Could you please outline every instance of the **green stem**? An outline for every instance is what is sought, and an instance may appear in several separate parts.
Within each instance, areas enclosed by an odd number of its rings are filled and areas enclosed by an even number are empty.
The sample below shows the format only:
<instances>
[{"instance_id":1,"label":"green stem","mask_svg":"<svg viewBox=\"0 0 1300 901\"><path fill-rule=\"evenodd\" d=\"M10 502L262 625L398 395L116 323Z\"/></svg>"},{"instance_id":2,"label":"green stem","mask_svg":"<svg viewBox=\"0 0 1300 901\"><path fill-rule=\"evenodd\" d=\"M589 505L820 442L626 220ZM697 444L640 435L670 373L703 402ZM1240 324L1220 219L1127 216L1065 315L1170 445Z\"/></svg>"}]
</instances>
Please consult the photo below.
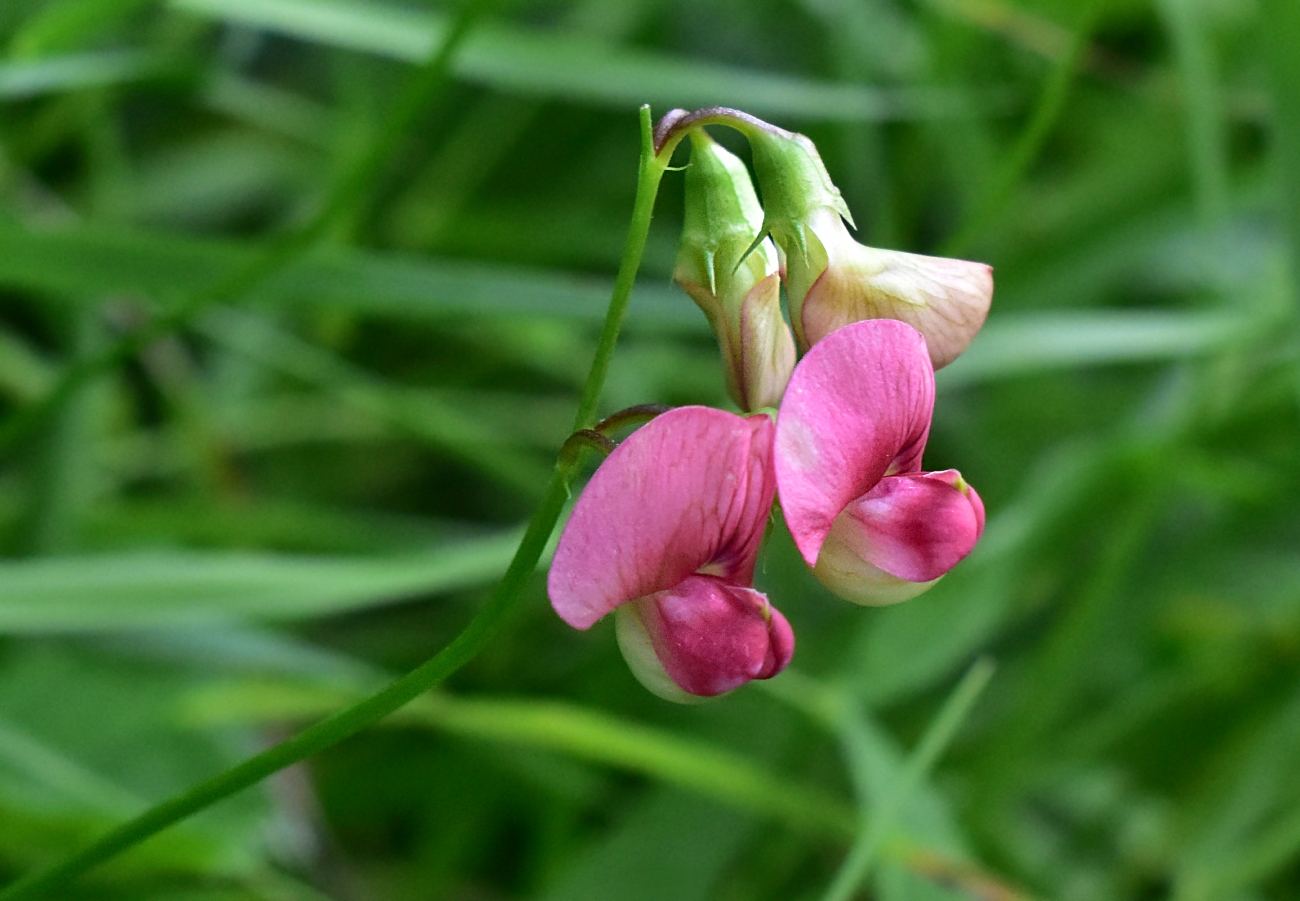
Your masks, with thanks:
<instances>
[{"instance_id":1,"label":"green stem","mask_svg":"<svg viewBox=\"0 0 1300 901\"><path fill-rule=\"evenodd\" d=\"M597 423L596 412L599 399L640 264L648 235L659 184L671 158L672 149L656 154L649 105L640 109L641 131L641 150L637 192L623 258L618 271L611 301L597 347L589 377L582 394L572 431L593 427Z\"/></svg>"},{"instance_id":2,"label":"green stem","mask_svg":"<svg viewBox=\"0 0 1300 901\"><path fill-rule=\"evenodd\" d=\"M88 870L125 851L170 826L280 770L328 748L383 719L450 676L477 655L506 624L548 542L568 498L570 481L579 461L574 457L557 463L543 497L510 564L485 605L453 642L425 663L368 698L313 725L293 737L157 805L61 861L18 880L0 891L0 901L24 901L45 897ZM654 157L649 108L641 108L642 153L636 200L622 264L576 419L577 429L594 423L594 415L643 251L660 179L668 164Z\"/></svg>"}]
</instances>

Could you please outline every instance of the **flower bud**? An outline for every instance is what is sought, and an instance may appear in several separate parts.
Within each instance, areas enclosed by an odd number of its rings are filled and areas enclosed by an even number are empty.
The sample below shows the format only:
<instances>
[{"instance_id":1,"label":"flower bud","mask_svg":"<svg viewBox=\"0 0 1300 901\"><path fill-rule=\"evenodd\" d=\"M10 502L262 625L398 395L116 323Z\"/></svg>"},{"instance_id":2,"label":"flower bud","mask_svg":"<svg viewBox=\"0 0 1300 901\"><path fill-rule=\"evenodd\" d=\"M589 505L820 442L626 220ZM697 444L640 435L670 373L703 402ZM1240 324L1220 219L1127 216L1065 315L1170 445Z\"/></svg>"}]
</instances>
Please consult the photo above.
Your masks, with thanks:
<instances>
[{"instance_id":1,"label":"flower bud","mask_svg":"<svg viewBox=\"0 0 1300 901\"><path fill-rule=\"evenodd\" d=\"M746 121L744 131L753 149L754 166L765 209L764 229L782 251L791 320L800 347L805 350L835 330L856 321L877 318L897 319L913 326L925 336L932 364L937 369L952 361L966 348L985 320L992 295L992 269L984 264L866 247L853 240L844 223L854 224L840 193L830 179L813 143L808 138L762 123Z\"/></svg>"},{"instance_id":2,"label":"flower bud","mask_svg":"<svg viewBox=\"0 0 1300 901\"><path fill-rule=\"evenodd\" d=\"M685 222L674 271L674 278L704 312L717 338L723 357L729 394L745 411L777 406L795 362L794 341L781 313L778 257L771 240L759 238L764 218L744 163L710 138L700 127L691 131L692 157L685 178Z\"/></svg>"}]
</instances>

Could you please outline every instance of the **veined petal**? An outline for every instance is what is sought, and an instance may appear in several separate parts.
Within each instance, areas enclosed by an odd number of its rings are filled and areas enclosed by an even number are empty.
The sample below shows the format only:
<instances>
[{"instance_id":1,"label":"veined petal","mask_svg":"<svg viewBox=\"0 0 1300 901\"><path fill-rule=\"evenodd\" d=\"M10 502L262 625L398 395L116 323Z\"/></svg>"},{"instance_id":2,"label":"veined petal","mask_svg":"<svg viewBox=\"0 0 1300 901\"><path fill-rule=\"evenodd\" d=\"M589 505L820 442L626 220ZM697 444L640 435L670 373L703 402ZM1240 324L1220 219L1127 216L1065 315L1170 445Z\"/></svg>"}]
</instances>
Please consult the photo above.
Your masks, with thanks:
<instances>
[{"instance_id":1,"label":"veined petal","mask_svg":"<svg viewBox=\"0 0 1300 901\"><path fill-rule=\"evenodd\" d=\"M821 210L810 219L809 266L789 273L793 318L797 320L797 331L806 346L811 346L839 328L856 321L875 318L889 318L906 322L924 334L935 370L953 361L969 344L986 319L993 293L992 269L987 264L866 247L854 240L835 211Z\"/></svg>"},{"instance_id":2,"label":"veined petal","mask_svg":"<svg viewBox=\"0 0 1300 901\"><path fill-rule=\"evenodd\" d=\"M777 674L788 664L793 652L794 638L789 624L761 592L713 576L699 575L687 577L673 589L656 593L617 609L617 627L620 647L634 675L652 692L669 700L684 701L691 696L713 696L727 692L754 679L767 679Z\"/></svg>"},{"instance_id":3,"label":"veined petal","mask_svg":"<svg viewBox=\"0 0 1300 901\"><path fill-rule=\"evenodd\" d=\"M775 465L783 514L797 546L810 567L816 564L822 544L839 514L849 503L866 494L888 473L917 472L930 426L934 400L934 377L923 337L911 327L895 320L879 319L855 323L837 331L816 344L795 369L781 404L776 430Z\"/></svg>"},{"instance_id":4,"label":"veined petal","mask_svg":"<svg viewBox=\"0 0 1300 901\"><path fill-rule=\"evenodd\" d=\"M751 289L740 304L739 323L738 359L728 359L733 375L728 378L739 381L732 395L743 410L778 406L795 364L796 356L793 336L781 313L779 276L774 272Z\"/></svg>"},{"instance_id":5,"label":"veined petal","mask_svg":"<svg viewBox=\"0 0 1300 901\"><path fill-rule=\"evenodd\" d=\"M900 602L923 592L971 552L984 526L983 506L976 492L968 486L954 470L937 473L921 473L887 477L863 497L849 504L836 520L822 548L814 573L829 590L855 603L878 605Z\"/></svg>"},{"instance_id":6,"label":"veined petal","mask_svg":"<svg viewBox=\"0 0 1300 901\"><path fill-rule=\"evenodd\" d=\"M739 298L715 296L702 286L678 278L678 283L705 313L717 338L722 355L728 393L741 409L748 411L777 406L795 364L796 351L791 331L781 314L779 276L774 269Z\"/></svg>"},{"instance_id":7,"label":"veined petal","mask_svg":"<svg viewBox=\"0 0 1300 901\"><path fill-rule=\"evenodd\" d=\"M737 583L750 584L775 487L771 462L774 428L767 415L745 417L706 407L683 407L662 414L632 434L603 462L578 500L558 544L548 578L548 592L556 612L570 625L584 630L620 604L672 588L703 568Z\"/></svg>"}]
</instances>

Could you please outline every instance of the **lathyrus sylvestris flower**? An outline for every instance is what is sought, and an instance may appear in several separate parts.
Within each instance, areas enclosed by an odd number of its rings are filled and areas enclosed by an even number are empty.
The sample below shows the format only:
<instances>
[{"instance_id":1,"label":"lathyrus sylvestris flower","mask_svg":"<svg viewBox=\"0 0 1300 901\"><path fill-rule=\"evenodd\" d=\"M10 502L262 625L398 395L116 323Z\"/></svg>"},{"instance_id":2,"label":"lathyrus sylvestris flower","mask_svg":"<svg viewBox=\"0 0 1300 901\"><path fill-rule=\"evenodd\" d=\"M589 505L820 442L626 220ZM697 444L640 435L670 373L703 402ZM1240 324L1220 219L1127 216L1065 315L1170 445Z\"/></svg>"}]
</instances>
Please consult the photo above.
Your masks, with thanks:
<instances>
[{"instance_id":1,"label":"lathyrus sylvestris flower","mask_svg":"<svg viewBox=\"0 0 1300 901\"><path fill-rule=\"evenodd\" d=\"M838 189L832 183L813 143L806 137L740 114L736 124L750 141L755 172L765 211L764 228L782 251L791 322L801 349L805 350L846 324L872 318L891 318L908 323L924 335L934 369L948 364L965 349L986 318L993 291L991 268L985 264L867 247L856 242L845 227L853 221Z\"/></svg>"},{"instance_id":2,"label":"lathyrus sylvestris flower","mask_svg":"<svg viewBox=\"0 0 1300 901\"><path fill-rule=\"evenodd\" d=\"M710 138L703 129L691 130L692 151L685 177L684 227L674 270L674 279L702 309L714 331L722 353L728 391L739 406L746 411L776 406L795 363L794 341L781 313L779 270L776 250L769 239L758 240L764 217L744 163Z\"/></svg>"},{"instance_id":3,"label":"lathyrus sylvestris flower","mask_svg":"<svg viewBox=\"0 0 1300 901\"><path fill-rule=\"evenodd\" d=\"M934 376L923 336L909 325L886 318L853 323L827 335L810 350L793 373L778 414L774 460L781 508L794 542L818 580L837 595L859 604L882 605L904 601L926 590L972 550L985 525L982 500L955 470L923 473L920 466L934 407Z\"/></svg>"},{"instance_id":4,"label":"lathyrus sylvestris flower","mask_svg":"<svg viewBox=\"0 0 1300 901\"><path fill-rule=\"evenodd\" d=\"M627 438L600 466L580 496L559 541L548 578L548 592L555 611L570 625L585 630L613 610L620 648L634 675L651 691L667 699L681 701L724 693L754 679L768 678L782 671L792 655L794 638L788 622L752 584L756 560L775 491L771 453L776 430L767 415L745 417L705 407L682 407L662 414Z\"/></svg>"}]
</instances>

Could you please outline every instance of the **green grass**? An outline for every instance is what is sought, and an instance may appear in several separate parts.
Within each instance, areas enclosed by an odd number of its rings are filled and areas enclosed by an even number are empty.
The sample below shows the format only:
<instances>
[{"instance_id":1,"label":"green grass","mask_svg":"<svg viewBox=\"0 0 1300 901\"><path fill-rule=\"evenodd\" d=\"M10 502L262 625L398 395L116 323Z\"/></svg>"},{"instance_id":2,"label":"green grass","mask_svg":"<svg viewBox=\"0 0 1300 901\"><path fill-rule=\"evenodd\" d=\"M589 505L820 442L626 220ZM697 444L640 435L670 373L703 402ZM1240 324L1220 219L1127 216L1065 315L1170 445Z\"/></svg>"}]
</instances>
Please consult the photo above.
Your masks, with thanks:
<instances>
[{"instance_id":1,"label":"green grass","mask_svg":"<svg viewBox=\"0 0 1300 901\"><path fill-rule=\"evenodd\" d=\"M425 63L457 14L434 0L18 0L0 6L0 848L0 885L68 856L130 816L222 770L444 649L485 603L539 497L570 427L619 263L637 186L638 107L734 105L814 138L868 241L926 254L952 250L995 266L994 312L970 351L943 373L926 468L958 467L987 503L990 524L978 550L931 592L896 609L859 609L832 599L810 579L787 538L772 536L758 579L798 632L797 671L709 704L679 709L653 699L630 678L606 623L579 634L557 620L535 575L495 639L445 686L386 722L106 863L57 896L73 899L608 899L793 900L841 898L1278 901L1300 896L1300 515L1300 343L1295 328L1300 239L1297 15L1286 1L1131 0L1083 5L1037 0L665 0L499 3L470 31L443 84ZM726 405L717 352L696 307L669 282L681 213L680 174L667 172L599 413L639 403ZM998 667L963 718L961 676L985 656Z\"/></svg>"}]
</instances>

